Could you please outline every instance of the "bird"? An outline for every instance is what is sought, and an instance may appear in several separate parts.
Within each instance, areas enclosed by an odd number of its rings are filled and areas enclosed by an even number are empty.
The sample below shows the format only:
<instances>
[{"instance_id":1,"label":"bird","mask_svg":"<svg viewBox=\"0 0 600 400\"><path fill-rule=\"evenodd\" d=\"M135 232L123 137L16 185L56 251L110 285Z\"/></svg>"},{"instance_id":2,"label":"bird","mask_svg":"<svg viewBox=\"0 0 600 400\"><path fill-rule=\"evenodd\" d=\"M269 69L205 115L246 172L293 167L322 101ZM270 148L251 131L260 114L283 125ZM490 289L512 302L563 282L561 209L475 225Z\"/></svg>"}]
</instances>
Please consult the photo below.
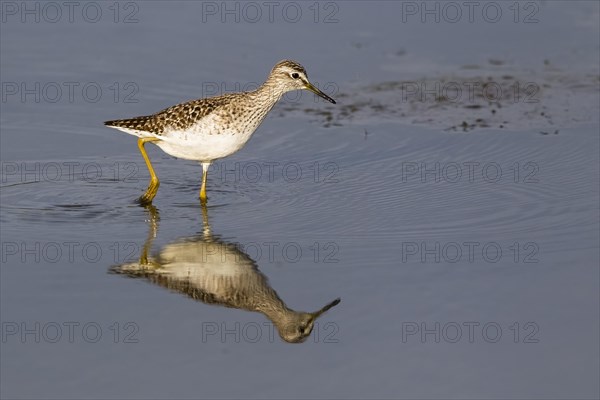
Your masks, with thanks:
<instances>
[{"instance_id":1,"label":"bird","mask_svg":"<svg viewBox=\"0 0 600 400\"><path fill-rule=\"evenodd\" d=\"M205 303L261 313L273 323L281 339L289 343L303 343L310 335L317 319L327 311L341 302L340 297L333 300L317 311L313 312L296 311L288 307L269 283L267 277L260 271L256 262L243 249L239 244L222 240L219 236L211 233L205 205L202 210L205 223L203 233L192 236L180 238L163 246L153 254L149 253L158 232L158 211L152 204L147 207L150 214L149 233L140 255L139 261L125 263L113 266L109 269L110 273L149 281L154 284L185 295L197 301Z\"/></svg>"},{"instance_id":2,"label":"bird","mask_svg":"<svg viewBox=\"0 0 600 400\"><path fill-rule=\"evenodd\" d=\"M233 93L189 101L172 106L154 114L126 119L104 121L105 125L138 137L137 144L150 174L150 182L144 194L136 200L141 205L151 204L158 190L160 183L144 147L146 143L153 143L169 155L182 159L199 161L203 169L201 188L199 197L202 203L206 203L207 199L206 191L208 170L212 162L235 153L244 146L277 102L287 92L297 90L308 90L335 105L336 101L313 85L309 80L305 68L296 61L282 60L274 66L265 82L257 90Z\"/></svg>"}]
</instances>

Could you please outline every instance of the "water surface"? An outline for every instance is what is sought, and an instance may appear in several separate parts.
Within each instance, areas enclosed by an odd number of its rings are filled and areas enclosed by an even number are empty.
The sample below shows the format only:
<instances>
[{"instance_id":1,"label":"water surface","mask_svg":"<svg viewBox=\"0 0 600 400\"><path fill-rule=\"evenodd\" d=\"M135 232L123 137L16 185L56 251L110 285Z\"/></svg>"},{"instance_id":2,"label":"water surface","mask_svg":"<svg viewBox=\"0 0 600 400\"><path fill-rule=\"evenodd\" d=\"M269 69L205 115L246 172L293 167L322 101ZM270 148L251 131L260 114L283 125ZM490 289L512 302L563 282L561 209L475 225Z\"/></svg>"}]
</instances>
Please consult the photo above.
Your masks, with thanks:
<instances>
[{"instance_id":1,"label":"water surface","mask_svg":"<svg viewBox=\"0 0 600 400\"><path fill-rule=\"evenodd\" d=\"M455 23L408 14L402 3L337 2L329 9L321 2L316 24L310 4L298 3L304 15L295 24L276 14L272 23L266 16L255 22L209 14L200 2L134 2L135 8L122 7L116 23L109 3L98 3L104 15L94 24L83 19L37 22L7 14L1 25L3 99L0 118L2 147L1 236L2 397L10 398L366 398L524 398L598 398L599 230L598 4L585 2L541 2L531 9L521 8L517 23L507 2L498 22L462 19ZM204 232L202 209L197 199L202 169L197 163L174 159L149 145L149 153L162 184L154 203L160 214L160 229L152 232L152 214L132 202L146 188L148 175L133 138L102 126L104 120L151 113L181 101L261 83L274 63L283 58L294 58L306 66L310 78L339 102L333 106L307 94L285 96L243 150L215 164L210 172L208 214L212 234L249 257L290 309L314 311L338 296L342 302L322 316L306 343L294 345L281 341L264 315L200 302L150 282L111 273L116 265L137 262L151 232L153 256L171 244L197 237ZM475 90L471 99L465 87L496 83L502 95ZM15 85L34 89L34 94L9 94ZM57 101L51 90L57 85L64 89ZM533 10L537 22L523 23ZM121 23L133 12L134 23ZM75 87L72 100L65 89Z\"/></svg>"}]
</instances>

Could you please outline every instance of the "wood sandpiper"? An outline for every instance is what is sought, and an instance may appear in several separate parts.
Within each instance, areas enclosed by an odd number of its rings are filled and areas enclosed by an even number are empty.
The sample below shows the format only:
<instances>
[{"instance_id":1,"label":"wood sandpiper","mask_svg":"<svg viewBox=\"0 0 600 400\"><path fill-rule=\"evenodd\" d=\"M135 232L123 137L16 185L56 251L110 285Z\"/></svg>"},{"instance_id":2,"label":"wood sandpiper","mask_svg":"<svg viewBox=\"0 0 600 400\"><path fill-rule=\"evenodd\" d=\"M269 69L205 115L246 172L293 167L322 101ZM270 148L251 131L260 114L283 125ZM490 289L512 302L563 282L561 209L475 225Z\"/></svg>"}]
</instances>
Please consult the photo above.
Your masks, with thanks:
<instances>
[{"instance_id":1,"label":"wood sandpiper","mask_svg":"<svg viewBox=\"0 0 600 400\"><path fill-rule=\"evenodd\" d=\"M159 182L144 147L145 143L154 143L167 153L175 157L190 160L201 161L203 171L200 199L203 204L207 201L206 186L209 165L215 160L231 155L243 147L276 103L286 92L304 89L308 90L335 105L335 101L309 82L305 68L298 63L290 60L283 60L276 64L264 84L253 91L226 94L219 96L194 100L170 107L152 115L103 122L107 126L118 129L138 137L138 146L150 173L150 182L146 191L137 201L142 204L150 204L158 191Z\"/></svg>"}]
</instances>

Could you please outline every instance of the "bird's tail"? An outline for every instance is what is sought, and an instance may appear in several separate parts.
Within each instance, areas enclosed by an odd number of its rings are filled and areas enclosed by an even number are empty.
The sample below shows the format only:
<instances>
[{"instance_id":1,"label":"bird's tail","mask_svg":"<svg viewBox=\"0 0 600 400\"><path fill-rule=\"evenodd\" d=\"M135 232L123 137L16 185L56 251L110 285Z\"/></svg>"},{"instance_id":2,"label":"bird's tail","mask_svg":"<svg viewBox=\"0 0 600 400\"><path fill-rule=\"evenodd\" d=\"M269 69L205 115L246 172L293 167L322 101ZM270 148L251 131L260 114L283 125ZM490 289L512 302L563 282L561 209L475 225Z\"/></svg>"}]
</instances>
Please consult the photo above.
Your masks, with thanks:
<instances>
[{"instance_id":1,"label":"bird's tail","mask_svg":"<svg viewBox=\"0 0 600 400\"><path fill-rule=\"evenodd\" d=\"M155 136L162 133L162 125L156 116L152 115L150 116L143 116L127 119L105 121L104 125L121 130L140 137Z\"/></svg>"}]
</instances>

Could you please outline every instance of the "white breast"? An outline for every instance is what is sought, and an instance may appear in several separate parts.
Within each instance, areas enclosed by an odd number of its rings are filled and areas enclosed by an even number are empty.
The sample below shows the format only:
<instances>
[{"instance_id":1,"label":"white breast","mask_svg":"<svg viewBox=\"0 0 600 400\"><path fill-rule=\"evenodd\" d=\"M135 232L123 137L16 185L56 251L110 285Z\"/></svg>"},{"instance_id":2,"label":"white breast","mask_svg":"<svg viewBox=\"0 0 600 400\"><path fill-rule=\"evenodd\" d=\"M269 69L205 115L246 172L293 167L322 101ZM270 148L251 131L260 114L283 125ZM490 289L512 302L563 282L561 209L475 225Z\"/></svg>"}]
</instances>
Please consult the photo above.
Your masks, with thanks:
<instances>
[{"instance_id":1,"label":"white breast","mask_svg":"<svg viewBox=\"0 0 600 400\"><path fill-rule=\"evenodd\" d=\"M216 115L209 115L196 123L196 124L185 130L167 130L160 137L162 140L156 143L161 149L172 156L184 159L202 161L210 161L225 157L234 153L244 146L251 136L253 132L238 132L234 130L223 130Z\"/></svg>"}]
</instances>

